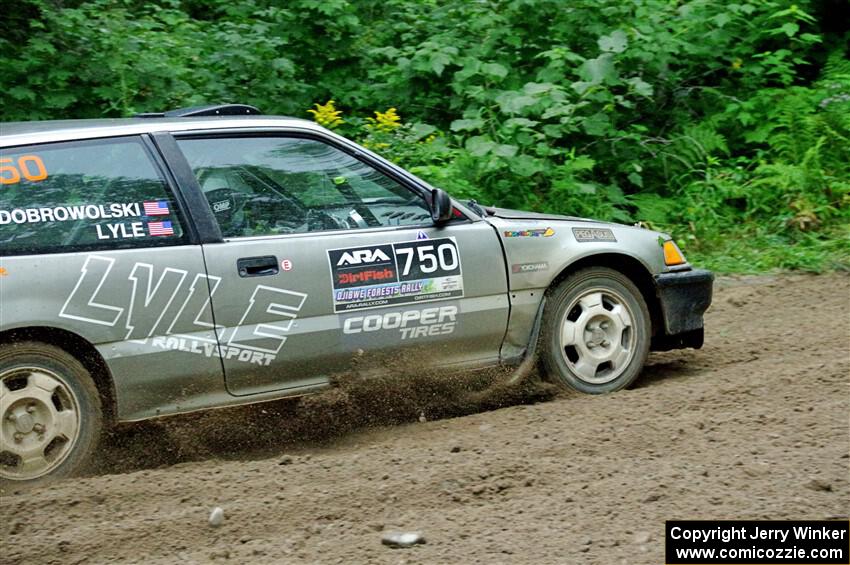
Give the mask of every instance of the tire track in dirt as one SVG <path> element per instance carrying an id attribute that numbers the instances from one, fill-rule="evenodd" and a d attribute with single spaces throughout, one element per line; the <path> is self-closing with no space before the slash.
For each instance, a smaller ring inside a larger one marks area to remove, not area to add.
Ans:
<path id="1" fill-rule="evenodd" d="M 0 560 L 11 563 L 141 562 L 418 563 L 663 563 L 663 520 L 694 518 L 824 518 L 849 514 L 850 385 L 850 280 L 846 275 L 784 276 L 721 278 L 708 318 L 705 349 L 654 354 L 636 388 L 599 398 L 564 392 L 548 403 L 522 404 L 551 398 L 551 389 L 533 385 L 488 396 L 489 377 L 478 375 L 449 381 L 429 379 L 342 384 L 338 389 L 300 403 L 287 402 L 138 426 L 115 437 L 104 475 L 64 481 L 32 492 L 6 493 L 0 499 Z M 382 530 L 422 530 L 429 543 L 406 550 L 393 550 L 379 544 Z M 225 525 L 215 530 L 205 523 L 212 506 L 225 508 Z M 499 410 L 422 423 L 415 421 L 423 410 L 432 418 L 493 409 Z"/>

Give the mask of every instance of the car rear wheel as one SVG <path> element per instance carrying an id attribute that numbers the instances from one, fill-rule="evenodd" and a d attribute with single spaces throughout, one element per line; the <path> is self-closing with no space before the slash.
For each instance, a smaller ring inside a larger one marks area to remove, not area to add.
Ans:
<path id="1" fill-rule="evenodd" d="M 15 484 L 30 484 L 77 473 L 86 465 L 97 446 L 102 424 L 101 402 L 97 389 L 88 372 L 79 362 L 65 351 L 53 346 L 35 342 L 24 342 L 0 346 L 0 487 Z"/>
<path id="2" fill-rule="evenodd" d="M 543 320 L 543 348 L 542 359 L 545 371 L 549 378 L 558 384 L 586 393 L 597 394 L 615 391 L 630 385 L 638 376 L 648 355 L 651 333 L 650 316 L 645 302 L 638 288 L 623 274 L 605 267 L 593 267 L 578 271 L 561 282 L 549 296 Z"/>

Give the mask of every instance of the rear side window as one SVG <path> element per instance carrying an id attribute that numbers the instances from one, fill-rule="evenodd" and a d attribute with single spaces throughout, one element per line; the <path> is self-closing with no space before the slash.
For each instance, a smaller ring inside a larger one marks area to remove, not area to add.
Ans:
<path id="1" fill-rule="evenodd" d="M 171 245 L 184 242 L 184 231 L 177 205 L 160 171 L 139 138 L 129 138 L 59 143 L 0 149 L 0 255 Z"/>

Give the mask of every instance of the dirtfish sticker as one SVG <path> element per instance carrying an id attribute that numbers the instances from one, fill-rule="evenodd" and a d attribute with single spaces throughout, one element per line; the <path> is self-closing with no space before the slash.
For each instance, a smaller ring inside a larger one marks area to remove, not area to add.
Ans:
<path id="1" fill-rule="evenodd" d="M 596 241 L 609 242 L 615 242 L 617 241 L 611 229 L 603 228 L 572 228 L 573 235 L 578 242 L 592 242 Z"/>
<path id="2" fill-rule="evenodd" d="M 555 230 L 550 227 L 544 229 L 514 230 L 504 231 L 504 237 L 508 238 L 529 237 L 550 237 L 555 234 Z"/>

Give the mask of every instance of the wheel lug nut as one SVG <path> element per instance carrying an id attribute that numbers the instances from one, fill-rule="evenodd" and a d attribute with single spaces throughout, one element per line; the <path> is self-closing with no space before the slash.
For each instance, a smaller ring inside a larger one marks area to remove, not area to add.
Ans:
<path id="1" fill-rule="evenodd" d="M 604 340 L 601 345 L 604 347 L 608 347 L 610 344 L 611 343 L 607 340 Z"/>
<path id="2" fill-rule="evenodd" d="M 35 405 L 31 404 L 29 405 L 28 405 L 26 409 L 27 413 L 32 414 L 35 412 Z"/>
<path id="3" fill-rule="evenodd" d="M 608 322 L 603 322 L 600 324 L 600 328 L 603 329 L 603 330 L 608 328 L 609 326 Z"/>
<path id="4" fill-rule="evenodd" d="M 14 440 L 16 443 L 20 443 L 23 439 L 24 435 L 20 432 L 16 432 L 14 435 Z"/>
<path id="5" fill-rule="evenodd" d="M 14 414 L 10 414 L 7 416 L 7 420 L 13 422 L 14 422 L 17 420 L 17 416 Z"/>
<path id="6" fill-rule="evenodd" d="M 596 344 L 592 342 L 587 342 L 586 345 L 589 349 L 592 349 L 596 347 Z"/>
<path id="7" fill-rule="evenodd" d="M 34 423 L 33 430 L 37 433 L 42 433 L 46 430 L 45 429 L 44 425 L 40 423 L 36 423 L 35 425 Z"/>

